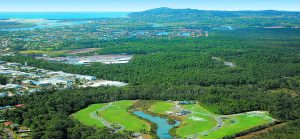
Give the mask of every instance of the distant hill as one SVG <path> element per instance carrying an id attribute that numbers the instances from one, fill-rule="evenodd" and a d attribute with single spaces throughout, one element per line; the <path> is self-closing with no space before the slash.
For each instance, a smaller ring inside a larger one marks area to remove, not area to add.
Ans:
<path id="1" fill-rule="evenodd" d="M 129 17 L 140 20 L 147 21 L 186 21 L 207 20 L 217 20 L 225 18 L 247 18 L 251 17 L 254 18 L 284 18 L 288 17 L 291 18 L 299 18 L 300 16 L 300 12 L 275 11 L 275 10 L 253 11 L 218 11 L 208 10 L 186 9 L 173 9 L 169 8 L 164 7 L 160 8 L 154 9 L 138 12 L 131 13 L 127 16 Z"/>

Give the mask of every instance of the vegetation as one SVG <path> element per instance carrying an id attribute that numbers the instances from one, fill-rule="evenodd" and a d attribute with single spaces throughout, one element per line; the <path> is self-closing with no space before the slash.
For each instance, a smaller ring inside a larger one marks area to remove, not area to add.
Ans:
<path id="1" fill-rule="evenodd" d="M 113 102 L 111 107 L 110 107 L 107 109 L 100 112 L 98 112 L 99 116 L 111 123 L 114 124 L 121 126 L 124 126 L 125 130 L 136 132 L 145 131 L 150 131 L 150 125 L 146 122 L 138 118 L 129 112 L 128 113 L 128 109 L 132 104 L 133 106 L 134 101 L 119 101 L 117 102 Z"/>
<path id="2" fill-rule="evenodd" d="M 151 106 L 149 109 L 149 111 L 153 112 L 154 113 L 162 114 L 166 114 L 167 111 L 171 111 L 173 107 L 174 109 L 175 105 L 175 104 L 171 102 L 172 103 L 161 102 L 163 101 L 160 101 L 156 102 L 152 105 Z"/>
<path id="3" fill-rule="evenodd" d="M 226 115 L 260 110 L 269 111 L 271 116 L 282 121 L 288 121 L 287 125 L 261 136 L 267 138 L 283 137 L 290 138 L 297 138 L 299 133 L 300 103 L 300 54 L 300 29 L 294 28 L 299 22 L 297 18 L 284 18 L 286 14 L 290 14 L 294 17 L 298 17 L 298 13 L 275 12 L 267 11 L 267 15 L 263 13 L 251 14 L 256 18 L 242 19 L 243 15 L 236 18 L 237 14 L 245 13 L 223 13 L 230 17 L 227 21 L 219 23 L 223 25 L 232 22 L 242 28 L 231 30 L 214 30 L 208 23 L 213 23 L 207 20 L 200 21 L 207 23 L 183 25 L 175 21 L 166 25 L 188 28 L 209 29 L 209 37 L 192 38 L 120 39 L 100 42 L 99 40 L 91 39 L 61 41 L 53 45 L 40 43 L 33 41 L 28 44 L 23 42 L 11 44 L 11 49 L 16 50 L 33 49 L 44 50 L 50 47 L 49 51 L 90 47 L 103 48 L 97 54 L 118 54 L 122 53 L 135 54 L 133 59 L 129 64 L 107 65 L 97 63 L 90 66 L 77 66 L 34 59 L 33 55 L 6 57 L 1 57 L 0 60 L 23 63 L 27 62 L 30 66 L 65 72 L 96 76 L 100 79 L 116 80 L 130 83 L 127 87 L 120 88 L 108 87 L 93 88 L 40 93 L 24 96 L 7 97 L 1 99 L 0 106 L 20 104 L 25 104 L 26 107 L 3 112 L 3 118 L 31 128 L 33 138 L 76 138 L 129 138 L 129 133 L 113 133 L 110 129 L 87 126 L 70 117 L 70 115 L 92 104 L 105 103 L 122 100 L 198 100 L 203 108 L 219 115 Z M 250 119 L 250 123 L 239 125 L 232 125 L 232 129 L 240 128 L 244 130 L 264 122 L 260 119 Z M 216 136 L 222 136 L 226 133 L 234 133 L 230 128 L 219 131 Z M 171 107 L 168 105 L 153 111 L 161 113 Z M 283 25 L 284 28 L 274 29 L 261 27 Z M 178 134 L 187 135 L 188 130 L 178 129 Z M 131 15 L 136 17 L 125 20 L 145 20 L 137 15 Z M 30 36 L 32 32 L 28 33 L 21 32 L 16 36 Z M 7 78 L 0 76 L 1 85 L 6 83 Z M 2 36 L 10 35 L 15 36 L 10 32 L 0 32 Z M 107 111 L 106 118 L 116 113 L 112 111 Z M 151 21 L 160 22 L 157 17 L 149 17 Z M 40 30 L 40 34 L 47 34 L 50 30 Z M 234 118 L 241 120 L 247 115 L 241 115 Z M 232 62 L 234 66 L 225 65 L 224 62 Z M 272 19 L 264 18 L 270 14 L 274 15 Z M 211 17 L 219 13 L 208 13 Z M 90 28 L 90 32 L 96 32 L 94 28 Z M 127 116 L 126 111 L 122 111 L 123 116 Z M 207 126 L 211 126 L 215 123 L 208 123 Z M 167 21 L 174 17 L 168 16 Z M 136 126 L 133 130 L 141 128 Z M 112 121 L 121 119 L 109 119 Z M 130 105 L 125 103 L 126 108 Z M 216 22 L 223 20 L 219 18 Z M 188 19 L 184 21 L 190 23 Z M 187 124 L 192 122 L 187 120 Z"/>
<path id="4" fill-rule="evenodd" d="M 224 25 L 247 26 L 283 26 L 290 27 L 298 24 L 299 20 L 297 19 L 300 15 L 300 13 L 298 12 L 272 11 L 274 10 L 256 11 L 212 11 L 192 9 L 174 9 L 162 7 L 162 8 L 153 9 L 141 12 L 131 13 L 128 16 L 138 21 L 155 22 L 167 24 L 165 23 L 173 23 L 184 22 L 189 23 L 188 27 L 197 27 L 202 26 L 207 24 L 211 26 L 216 25 Z M 288 16 L 291 18 L 286 18 Z"/>
<path id="5" fill-rule="evenodd" d="M 182 137 L 192 137 L 190 136 L 213 139 L 226 137 L 228 136 L 232 136 L 251 129 L 255 127 L 266 125 L 275 121 L 274 119 L 269 116 L 267 112 L 257 111 L 253 112 L 241 113 L 233 115 L 218 115 L 211 112 L 205 109 L 197 104 L 192 104 L 188 105 L 181 105 L 182 109 L 187 110 L 191 112 L 191 114 L 185 115 L 181 117 L 181 125 L 177 128 L 172 131 L 175 136 Z M 166 105 L 169 105 L 170 103 L 161 101 L 152 105 L 150 110 L 164 109 Z M 166 111 L 170 110 L 170 108 L 163 111 L 155 111 L 166 115 Z"/>
<path id="6" fill-rule="evenodd" d="M 86 125 L 100 127 L 104 127 L 103 123 L 102 123 L 96 119 L 92 118 L 90 114 L 93 112 L 95 112 L 102 107 L 106 105 L 107 104 L 95 104 L 88 106 L 88 107 L 77 112 L 73 115 L 75 119 L 79 120 L 82 123 Z"/>
<path id="7" fill-rule="evenodd" d="M 8 77 L 1 75 L 0 76 L 0 85 L 5 85 L 7 83 L 8 79 Z"/>
<path id="8" fill-rule="evenodd" d="M 299 132 L 300 124 L 299 126 L 300 120 L 296 120 L 294 121 L 288 122 L 287 124 L 281 127 L 277 128 L 274 129 L 269 132 L 265 132 L 261 134 L 258 136 L 253 137 L 253 139 L 275 139 L 282 138 L 293 139 L 300 138 Z"/>

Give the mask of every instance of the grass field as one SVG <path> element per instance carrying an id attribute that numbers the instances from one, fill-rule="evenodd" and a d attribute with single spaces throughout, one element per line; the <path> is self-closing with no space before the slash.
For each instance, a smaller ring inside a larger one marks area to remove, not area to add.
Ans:
<path id="1" fill-rule="evenodd" d="M 125 127 L 125 130 L 138 132 L 142 130 L 144 130 L 149 131 L 150 129 L 150 124 L 149 124 L 145 121 L 138 118 L 127 111 L 128 108 L 132 105 L 133 105 L 134 101 L 124 100 L 126 101 L 121 101 L 113 102 L 111 107 L 99 113 L 101 117 L 111 123 L 114 123 L 119 124 Z"/>
<path id="2" fill-rule="evenodd" d="M 256 111 L 237 114 L 231 115 L 218 115 L 211 112 L 197 104 L 183 105 L 179 107 L 175 108 L 175 103 L 169 102 L 157 101 L 151 105 L 149 109 L 152 112 L 160 114 L 166 114 L 166 111 L 172 111 L 175 113 L 182 110 L 187 110 L 192 113 L 182 116 L 177 116 L 181 119 L 181 125 L 175 130 L 175 134 L 179 137 L 184 138 L 191 137 L 195 137 L 207 139 L 220 139 L 225 136 L 235 134 L 247 130 L 256 126 L 262 125 L 273 122 L 275 120 L 269 116 L 268 112 L 260 111 Z M 143 130 L 150 131 L 150 124 L 143 120 L 128 112 L 129 107 L 133 105 L 135 101 L 126 100 L 122 101 L 118 101 L 110 103 L 89 105 L 90 106 L 77 112 L 73 115 L 74 118 L 79 120 L 82 123 L 86 125 L 100 127 L 104 127 L 103 123 L 96 119 L 91 117 L 91 113 L 97 112 L 99 117 L 103 119 L 109 123 L 108 125 L 115 125 L 120 126 L 122 130 L 124 129 L 129 131 L 138 132 Z"/>
<path id="3" fill-rule="evenodd" d="M 99 121 L 90 117 L 90 113 L 94 112 L 106 105 L 108 104 L 94 104 L 92 105 L 91 105 L 86 108 L 79 111 L 74 114 L 74 118 L 78 120 L 82 123 L 89 126 L 104 127 L 104 125 Z"/>
<path id="4" fill-rule="evenodd" d="M 271 123 L 273 120 L 269 115 L 267 112 L 257 112 L 259 113 L 254 112 L 252 113 L 243 113 L 236 115 L 228 116 L 227 119 L 224 120 L 224 125 L 218 130 L 214 131 L 210 133 L 206 136 L 202 136 L 201 138 L 210 139 L 216 139 L 221 138 L 227 135 L 232 135 L 239 132 L 244 131 L 253 127 L 269 123 Z"/>
<path id="5" fill-rule="evenodd" d="M 166 114 L 166 111 L 171 111 L 174 106 L 175 108 L 175 104 L 171 102 L 166 102 L 158 101 L 156 102 L 152 105 L 151 106 L 149 109 L 149 111 L 160 114 Z"/>
<path id="6" fill-rule="evenodd" d="M 210 113 L 210 112 L 203 108 L 199 105 L 195 104 L 197 105 L 182 105 L 183 108 L 189 110 L 193 113 L 187 116 L 182 120 L 182 124 L 180 126 L 176 131 L 176 135 L 183 137 L 198 133 L 213 128 L 217 123 L 217 121 L 213 118 L 214 114 Z"/>
<path id="7" fill-rule="evenodd" d="M 181 105 L 181 109 L 184 109 L 192 112 L 185 116 L 179 116 L 182 118 L 181 125 L 175 130 L 175 134 L 180 137 L 186 138 L 187 137 L 195 137 L 209 139 L 219 139 L 227 135 L 232 135 L 260 125 L 271 123 L 274 119 L 271 118 L 267 112 L 258 111 L 254 112 L 250 112 L 232 115 L 218 115 L 211 112 L 197 104 L 193 104 L 189 105 Z M 150 110 L 155 113 L 164 114 L 175 106 L 168 102 L 161 102 L 154 103 L 150 108 Z"/>
<path id="8" fill-rule="evenodd" d="M 96 119 L 91 117 L 91 113 L 93 113 L 97 111 L 99 117 L 103 119 L 109 123 L 111 125 L 118 125 L 125 129 L 126 130 L 130 131 L 139 132 L 142 130 L 150 131 L 150 124 L 127 111 L 130 106 L 133 105 L 134 101 L 125 100 L 123 101 L 112 102 L 111 105 L 107 103 L 101 104 L 95 104 L 91 105 L 88 107 L 79 111 L 74 114 L 74 118 L 78 120 L 82 123 L 86 125 L 100 127 L 104 127 L 104 124 L 100 121 Z M 105 109 L 101 110 L 99 109 L 106 107 Z"/>
<path id="9" fill-rule="evenodd" d="M 63 55 L 67 53 L 68 52 L 70 52 L 68 50 L 54 51 L 39 50 L 27 50 L 25 51 L 19 51 L 20 54 L 46 54 L 52 56 L 59 55 Z"/>

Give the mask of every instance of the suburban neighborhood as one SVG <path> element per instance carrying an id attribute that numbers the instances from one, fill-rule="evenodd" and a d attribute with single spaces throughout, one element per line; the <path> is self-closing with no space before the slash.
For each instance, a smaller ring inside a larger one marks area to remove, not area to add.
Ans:
<path id="1" fill-rule="evenodd" d="M 17 95 L 31 94 L 37 92 L 44 92 L 47 90 L 53 89 L 58 90 L 71 88 L 82 87 L 89 87 L 110 86 L 115 86 L 120 87 L 128 85 L 122 82 L 114 81 L 100 80 L 93 76 L 74 74 L 72 74 L 60 71 L 53 71 L 27 66 L 27 63 L 22 64 L 18 63 L 11 63 L 3 61 L 0 61 L 0 76 L 6 77 L 7 79 L 4 83 L 0 84 L 0 97 L 8 97 L 12 96 Z"/>

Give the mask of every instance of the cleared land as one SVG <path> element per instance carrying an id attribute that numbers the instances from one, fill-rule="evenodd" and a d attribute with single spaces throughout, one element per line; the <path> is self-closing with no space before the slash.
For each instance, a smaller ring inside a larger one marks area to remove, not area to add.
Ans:
<path id="1" fill-rule="evenodd" d="M 79 120 L 83 124 L 92 126 L 101 127 L 107 126 L 108 127 L 117 126 L 121 129 L 118 130 L 122 130 L 124 129 L 130 131 L 136 132 L 140 132 L 142 130 L 150 131 L 150 124 L 127 111 L 131 105 L 133 105 L 134 101 L 124 100 L 125 101 L 120 101 L 114 102 L 107 104 L 108 103 L 100 104 L 95 104 L 91 105 L 88 107 L 75 113 L 74 118 Z M 97 113 L 96 117 L 95 113 Z"/>
<path id="2" fill-rule="evenodd" d="M 221 138 L 227 135 L 232 135 L 239 132 L 244 131 L 248 129 L 252 128 L 256 126 L 262 125 L 273 122 L 275 120 L 271 118 L 267 112 L 255 111 L 251 112 L 250 112 L 233 115 L 225 116 L 227 118 L 224 120 L 224 124 L 220 129 L 207 134 L 207 136 L 200 137 L 202 138 L 213 139 L 217 138 Z"/>
<path id="3" fill-rule="evenodd" d="M 172 111 L 172 110 L 175 106 L 175 104 L 171 102 L 165 102 L 159 101 L 157 102 L 156 102 L 152 105 L 151 106 L 149 109 L 149 111 L 160 114 L 166 114 L 167 111 Z"/>
<path id="4" fill-rule="evenodd" d="M 109 108 L 98 113 L 100 117 L 101 117 L 111 123 L 119 125 L 124 126 L 125 130 L 138 132 L 142 130 L 150 131 L 150 125 L 145 121 L 138 118 L 132 114 L 127 111 L 128 108 L 132 105 L 133 105 L 134 101 L 124 100 L 126 101 L 121 101 L 113 102 L 110 108 Z"/>
<path id="5" fill-rule="evenodd" d="M 177 116 L 181 121 L 181 125 L 175 130 L 175 134 L 179 137 L 184 138 L 194 138 L 215 139 L 219 139 L 225 136 L 229 135 L 233 135 L 240 132 L 244 131 L 257 126 L 262 125 L 276 121 L 269 116 L 268 112 L 260 111 L 255 111 L 231 115 L 218 115 L 211 112 L 197 104 L 181 105 L 177 105 L 173 102 L 156 101 L 150 106 L 149 111 L 160 114 L 167 114 L 167 112 L 173 116 Z M 128 109 L 133 105 L 135 101 L 126 100 L 122 101 L 118 101 L 110 103 L 100 104 L 95 104 L 75 113 L 74 118 L 87 125 L 99 127 L 104 127 L 115 128 L 116 131 L 125 130 L 136 132 L 145 131 L 150 131 L 150 124 L 144 120 L 137 117 L 129 112 L 128 113 Z M 184 115 L 179 116 L 178 113 L 184 110 L 192 113 Z"/>
<path id="6" fill-rule="evenodd" d="M 273 122 L 275 120 L 269 116 L 268 112 L 258 111 L 248 112 L 239 114 L 229 115 L 218 115 L 211 112 L 205 109 L 198 104 L 182 105 L 179 107 L 175 108 L 171 105 L 169 105 L 173 103 L 165 102 L 158 102 L 160 103 L 155 103 L 150 107 L 150 111 L 161 114 L 166 114 L 166 111 L 174 110 L 174 114 L 175 113 L 182 110 L 187 110 L 191 112 L 191 114 L 181 116 L 177 116 L 182 119 L 181 124 L 176 130 L 175 133 L 177 136 L 187 138 L 187 137 L 196 138 L 218 139 L 223 137 L 227 135 L 232 135 L 239 132 L 247 130 L 256 126 L 262 125 Z"/>
<path id="7" fill-rule="evenodd" d="M 38 50 L 27 50 L 25 51 L 19 51 L 21 55 L 22 54 L 40 54 L 55 55 L 59 55 L 64 54 L 70 51 L 66 50 L 56 51 L 52 51 Z"/>
<path id="8" fill-rule="evenodd" d="M 199 136 L 194 134 L 200 133 L 213 128 L 217 125 L 217 121 L 214 117 L 215 115 L 203 108 L 199 105 L 195 104 L 197 105 L 182 105 L 182 108 L 188 110 L 192 112 L 192 113 L 184 117 L 180 126 L 176 131 L 176 135 L 181 136 L 179 137 L 194 136 Z"/>
<path id="9" fill-rule="evenodd" d="M 91 105 L 86 108 L 79 111 L 74 114 L 74 118 L 78 120 L 82 123 L 86 125 L 100 127 L 104 127 L 103 123 L 98 120 L 91 117 L 90 114 L 97 111 L 98 110 L 107 105 L 109 104 L 94 104 L 92 105 Z"/>

